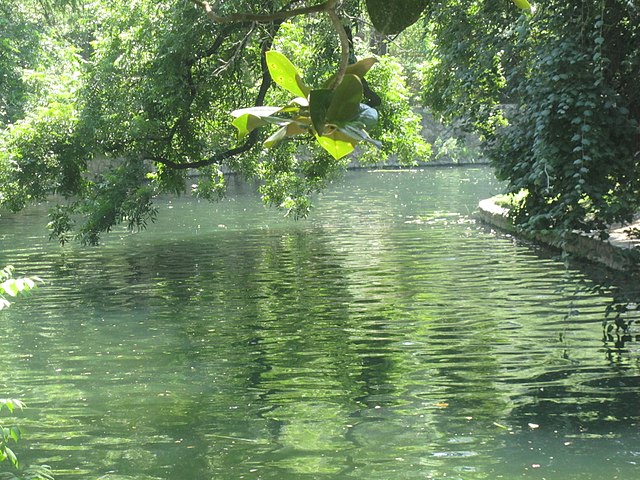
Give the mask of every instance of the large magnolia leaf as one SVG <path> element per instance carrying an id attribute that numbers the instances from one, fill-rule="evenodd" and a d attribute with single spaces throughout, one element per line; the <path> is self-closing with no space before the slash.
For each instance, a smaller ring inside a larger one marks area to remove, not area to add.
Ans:
<path id="1" fill-rule="evenodd" d="M 240 141 L 255 129 L 261 127 L 270 123 L 275 124 L 282 125 L 284 120 L 277 117 L 273 117 L 272 115 L 282 110 L 281 107 L 263 106 L 240 109 L 231 112 L 231 115 L 237 118 L 231 124 L 238 129 L 238 140 Z"/>
<path id="2" fill-rule="evenodd" d="M 309 117 L 298 117 L 298 118 L 291 120 L 285 125 L 279 129 L 264 142 L 265 148 L 270 148 L 276 145 L 285 138 L 297 135 L 309 133 L 310 121 Z"/>
<path id="3" fill-rule="evenodd" d="M 309 87 L 304 84 L 299 73 L 294 65 L 282 54 L 276 51 L 268 51 L 266 54 L 266 60 L 268 69 L 274 82 L 297 97 L 307 97 L 310 91 Z"/>
<path id="4" fill-rule="evenodd" d="M 317 135 L 316 138 L 320 145 L 337 160 L 349 154 L 353 151 L 357 141 L 335 129 L 333 132 L 327 135 Z"/>
<path id="5" fill-rule="evenodd" d="M 530 3 L 526 0 L 513 0 L 514 3 L 518 8 L 529 11 L 532 11 L 532 7 Z"/>
<path id="6" fill-rule="evenodd" d="M 334 91 L 332 99 L 326 114 L 326 122 L 336 124 L 340 124 L 352 120 L 358 115 L 360 106 L 363 96 L 363 89 L 361 81 L 357 75 L 350 74 L 344 76 L 344 78 Z"/>
<path id="7" fill-rule="evenodd" d="M 417 21 L 427 6 L 427 0 L 366 0 L 366 5 L 369 16 L 375 28 L 380 32 L 387 35 L 391 35 L 399 33 Z"/>
<path id="8" fill-rule="evenodd" d="M 348 66 L 346 70 L 346 74 L 351 74 L 356 75 L 362 79 L 366 74 L 378 60 L 373 57 L 369 57 L 360 60 L 355 63 Z"/>
<path id="9" fill-rule="evenodd" d="M 265 139 L 264 146 L 270 148 L 274 146 L 282 140 L 287 137 L 287 127 L 285 126 L 279 129 L 266 140 Z"/>
<path id="10" fill-rule="evenodd" d="M 240 141 L 248 135 L 253 130 L 267 124 L 268 123 L 259 117 L 249 114 L 244 114 L 237 118 L 231 124 L 238 129 L 238 141 Z"/>
<path id="11" fill-rule="evenodd" d="M 355 121 L 360 123 L 368 128 L 372 128 L 376 126 L 378 121 L 378 114 L 377 110 L 365 104 L 360 104 L 359 109 L 359 113 Z"/>
<path id="12" fill-rule="evenodd" d="M 362 141 L 370 143 L 378 148 L 382 148 L 382 142 L 372 139 L 359 123 L 354 122 L 352 123 L 347 123 L 346 125 L 337 127 L 338 131 L 350 138 L 355 142 L 359 142 Z"/>
<path id="13" fill-rule="evenodd" d="M 272 106 L 257 106 L 253 107 L 245 108 L 235 110 L 231 112 L 232 116 L 237 118 L 245 114 L 250 114 L 255 116 L 260 117 L 270 116 L 282 110 L 282 107 Z"/>
<path id="14" fill-rule="evenodd" d="M 368 57 L 360 60 L 353 64 L 348 65 L 346 69 L 345 74 L 350 74 L 355 75 L 362 79 L 366 74 L 378 60 L 372 57 Z M 326 88 L 329 88 L 332 84 L 337 74 L 333 74 L 324 84 Z"/>
<path id="15" fill-rule="evenodd" d="M 328 89 L 318 89 L 316 90 L 312 90 L 309 95 L 309 110 L 311 119 L 313 126 L 317 133 L 321 135 L 323 133 L 326 117 L 333 95 L 333 91 Z"/>

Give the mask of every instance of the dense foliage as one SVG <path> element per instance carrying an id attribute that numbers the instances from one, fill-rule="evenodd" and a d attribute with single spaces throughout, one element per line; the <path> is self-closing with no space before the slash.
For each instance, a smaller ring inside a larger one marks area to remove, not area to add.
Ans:
<path id="1" fill-rule="evenodd" d="M 482 132 L 487 139 L 490 155 L 499 177 L 507 181 L 511 192 L 528 191 L 515 211 L 517 220 L 523 227 L 539 231 L 551 228 L 604 231 L 611 222 L 630 220 L 640 205 L 640 131 L 640 92 L 637 87 L 640 70 L 640 4 L 635 0 L 584 0 L 573 2 L 550 0 L 539 3 L 535 16 L 523 15 L 517 18 L 505 11 L 499 1 L 486 0 L 481 2 L 470 2 L 466 9 L 460 9 L 458 2 L 438 2 L 427 18 L 437 48 L 425 76 L 425 100 L 447 118 L 466 117 L 468 126 Z"/>
<path id="2" fill-rule="evenodd" d="M 431 148 L 421 135 L 421 120 L 412 101 L 417 98 L 443 118 L 482 135 L 497 172 L 512 192 L 529 192 L 515 210 L 519 224 L 535 230 L 580 228 L 603 231 L 610 222 L 630 220 L 638 207 L 640 95 L 636 86 L 640 64 L 640 6 L 636 0 L 545 1 L 533 6 L 527 0 L 477 0 L 466 2 L 413 0 L 320 2 L 235 0 L 211 5 L 200 0 L 83 2 L 79 1 L 18 2 L 13 0 L 0 8 L 0 27 L 7 32 L 0 46 L 0 119 L 5 127 L 0 144 L 0 204 L 14 212 L 55 195 L 61 200 L 51 211 L 50 234 L 64 243 L 73 238 L 97 244 L 100 234 L 120 224 L 137 230 L 155 219 L 154 197 L 163 193 L 185 194 L 189 184 L 196 196 L 214 201 L 224 194 L 228 171 L 257 180 L 264 200 L 297 216 L 309 212 L 309 197 L 351 161 L 345 156 L 355 145 L 358 160 L 380 162 L 394 154 L 402 164 L 430 158 Z M 267 52 L 291 59 L 297 68 L 286 66 L 288 79 L 276 89 L 266 58 Z M 365 74 L 353 74 L 359 62 L 374 56 L 378 62 Z"/>
<path id="3" fill-rule="evenodd" d="M 264 105 L 286 105 L 290 99 L 284 90 L 273 88 L 264 53 L 273 49 L 293 58 L 300 71 L 309 74 L 302 81 L 316 89 L 325 85 L 345 59 L 345 38 L 352 42 L 346 59 L 354 62 L 369 55 L 368 27 L 363 26 L 364 8 L 356 1 L 343 2 L 335 17 L 322 13 L 258 22 L 240 17 L 232 22 L 213 22 L 198 2 L 141 0 L 78 4 L 53 19 L 13 5 L 40 37 L 57 48 L 47 52 L 43 42 L 39 46 L 48 60 L 35 62 L 33 93 L 24 88 L 23 114 L 8 118 L 0 149 L 0 203 L 14 211 L 57 194 L 62 200 L 51 212 L 51 234 L 63 242 L 75 237 L 86 243 L 97 243 L 100 234 L 121 223 L 136 230 L 155 218 L 153 198 L 162 193 L 185 193 L 188 175 L 196 172 L 200 176 L 193 192 L 201 198 L 216 199 L 224 193 L 226 172 L 233 171 L 258 180 L 265 201 L 282 207 L 294 215 L 307 213 L 310 195 L 347 164 L 348 159 L 334 158 L 313 142 L 280 142 L 266 153 L 261 144 L 275 131 L 266 129 L 251 131 L 238 142 L 229 114 L 236 109 Z M 381 140 L 381 158 L 398 149 L 400 161 L 413 161 L 429 154 L 429 147 L 419 136 L 420 118 L 412 112 L 408 100 L 379 82 L 391 81 L 403 88 L 403 70 L 381 59 L 380 72 L 362 85 L 363 105 L 374 97 L 381 111 L 397 109 L 400 114 L 386 119 L 370 132 Z M 260 14 L 287 11 L 305 3 L 274 0 L 262 3 L 238 0 L 221 5 L 219 15 Z M 369 151 L 374 145 L 362 148 L 362 159 L 377 157 Z M 335 18 L 346 28 L 337 35 Z"/>

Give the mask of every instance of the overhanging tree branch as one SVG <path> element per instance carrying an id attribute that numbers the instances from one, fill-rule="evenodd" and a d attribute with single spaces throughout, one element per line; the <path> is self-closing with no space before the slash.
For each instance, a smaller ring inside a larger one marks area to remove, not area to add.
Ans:
<path id="1" fill-rule="evenodd" d="M 220 16 L 215 13 L 214 9 L 208 1 L 192 0 L 193 3 L 203 8 L 210 19 L 216 23 L 258 22 L 261 23 L 267 23 L 286 20 L 295 16 L 304 15 L 323 12 L 335 7 L 336 0 L 329 0 L 323 3 L 314 6 L 304 7 L 267 14 L 259 14 L 237 13 L 224 16 Z"/>
<path id="2" fill-rule="evenodd" d="M 273 36 L 263 42 L 261 50 L 261 59 L 262 81 L 254 103 L 255 107 L 264 105 L 264 101 L 272 80 L 267 66 L 265 53 L 271 48 L 275 34 L 284 20 L 297 16 L 323 12 L 328 14 L 340 40 L 341 50 L 341 57 L 339 69 L 330 87 L 334 88 L 342 81 L 349 62 L 350 42 L 348 34 L 336 10 L 338 0 L 330 0 L 314 6 L 297 8 L 263 15 L 239 13 L 225 16 L 218 16 L 207 1 L 192 0 L 193 3 L 203 8 L 212 21 L 225 24 L 255 22 L 264 23 L 271 23 L 273 27 Z M 253 130 L 243 145 L 219 152 L 206 159 L 193 162 L 177 162 L 161 157 L 150 157 L 149 159 L 173 169 L 179 170 L 194 169 L 200 168 L 215 164 L 220 164 L 226 159 L 247 152 L 256 145 L 258 138 L 258 131 Z M 216 40 L 221 41 L 222 35 Z M 219 49 L 219 43 L 215 46 Z"/>
<path id="3" fill-rule="evenodd" d="M 259 132 L 255 129 L 248 137 L 244 144 L 239 146 L 216 153 L 208 158 L 199 161 L 182 163 L 173 161 L 162 157 L 150 157 L 149 159 L 173 169 L 178 170 L 196 169 L 216 164 L 220 164 L 226 159 L 247 152 L 257 144 L 259 136 Z M 264 105 L 266 95 L 271 85 L 272 79 L 266 63 L 265 53 L 271 48 L 275 34 L 281 25 L 282 21 L 273 22 L 273 29 L 272 34 L 263 41 L 261 47 L 261 65 L 262 77 L 260 86 L 254 102 L 255 107 Z"/>
<path id="4" fill-rule="evenodd" d="M 270 14 L 260 14 L 238 13 L 222 16 L 216 14 L 215 9 L 207 0 L 192 0 L 193 3 L 203 8 L 210 19 L 216 23 L 256 22 L 261 23 L 281 22 L 287 19 L 302 15 L 308 15 L 314 13 L 327 13 L 340 39 L 341 51 L 341 58 L 338 71 L 332 83 L 331 88 L 335 88 L 342 80 L 346 71 L 349 61 L 349 54 L 350 48 L 348 35 L 336 10 L 338 4 L 338 0 L 328 0 L 324 2 L 313 6 L 284 10 Z"/>

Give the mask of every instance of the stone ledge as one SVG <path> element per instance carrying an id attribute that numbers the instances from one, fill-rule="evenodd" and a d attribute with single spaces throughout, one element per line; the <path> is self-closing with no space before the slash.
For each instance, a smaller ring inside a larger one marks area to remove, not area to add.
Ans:
<path id="1" fill-rule="evenodd" d="M 603 264 L 612 269 L 634 273 L 640 273 L 640 240 L 630 238 L 625 230 L 639 226 L 635 224 L 630 226 L 615 228 L 610 231 L 610 238 L 605 241 L 582 232 L 574 232 L 570 233 L 564 246 L 565 251 L 587 260 Z M 505 231 L 558 248 L 563 249 L 561 235 L 553 234 L 540 234 L 532 235 L 519 231 L 508 216 L 508 210 L 496 204 L 494 198 L 481 200 L 478 207 L 477 217 L 482 221 Z"/>

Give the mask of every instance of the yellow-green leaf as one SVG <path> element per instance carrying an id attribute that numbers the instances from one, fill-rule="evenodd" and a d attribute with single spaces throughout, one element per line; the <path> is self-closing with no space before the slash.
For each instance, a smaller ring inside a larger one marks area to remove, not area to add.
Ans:
<path id="1" fill-rule="evenodd" d="M 362 79 L 366 74 L 378 61 L 375 57 L 369 57 L 360 60 L 353 64 L 350 64 L 346 69 L 345 74 L 350 74 L 355 75 Z M 335 78 L 337 74 L 333 74 L 324 84 L 327 88 L 332 85 Z"/>
<path id="2" fill-rule="evenodd" d="M 4 453 L 16 468 L 19 468 L 19 462 L 15 454 L 10 448 L 5 446 L 4 449 Z"/>
<path id="3" fill-rule="evenodd" d="M 287 136 L 292 136 L 309 133 L 309 129 L 311 125 L 311 121 L 309 117 L 304 117 L 300 116 L 302 117 L 297 117 L 290 123 L 286 126 L 287 130 Z"/>
<path id="4" fill-rule="evenodd" d="M 271 148 L 276 145 L 281 141 L 287 136 L 287 127 L 285 126 L 279 129 L 266 140 L 265 139 L 264 146 L 267 148 Z"/>
<path id="5" fill-rule="evenodd" d="M 337 131 L 335 131 L 330 134 L 321 136 L 317 135 L 316 138 L 320 145 L 337 160 L 351 153 L 354 149 L 356 142 Z"/>
<path id="6" fill-rule="evenodd" d="M 348 66 L 345 73 L 356 75 L 362 79 L 366 74 L 378 60 L 373 57 L 369 57 L 360 60 L 355 63 Z"/>
<path id="7" fill-rule="evenodd" d="M 252 131 L 256 128 L 263 126 L 267 124 L 267 122 L 256 116 L 249 114 L 244 114 L 236 118 L 231 124 L 238 129 L 238 141 L 240 141 L 248 135 Z"/>
<path id="8" fill-rule="evenodd" d="M 513 3 L 519 8 L 524 10 L 531 11 L 532 7 L 530 3 L 526 0 L 513 0 Z"/>
<path id="9" fill-rule="evenodd" d="M 285 138 L 297 135 L 309 133 L 310 121 L 309 117 L 297 117 L 279 129 L 264 142 L 264 146 L 267 148 L 271 148 L 276 145 Z"/>
<path id="10" fill-rule="evenodd" d="M 270 123 L 278 122 L 278 119 L 270 116 L 281 111 L 282 107 L 266 106 L 257 106 L 232 111 L 231 115 L 236 118 L 231 124 L 238 129 L 238 140 L 240 141 L 255 129 Z"/>
<path id="11" fill-rule="evenodd" d="M 303 82 L 299 73 L 294 65 L 290 62 L 286 56 L 276 51 L 268 51 L 266 54 L 266 60 L 268 69 L 274 82 L 294 95 L 306 98 L 311 90 Z"/>

